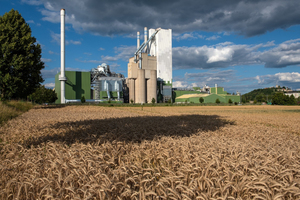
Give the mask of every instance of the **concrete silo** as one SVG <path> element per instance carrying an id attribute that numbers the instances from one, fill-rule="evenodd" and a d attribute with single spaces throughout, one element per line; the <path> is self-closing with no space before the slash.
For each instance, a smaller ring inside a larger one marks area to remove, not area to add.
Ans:
<path id="1" fill-rule="evenodd" d="M 127 81 L 129 89 L 129 101 L 133 101 L 135 103 L 150 103 L 154 97 L 156 102 L 158 94 L 162 94 L 164 97 L 164 101 L 172 98 L 172 29 L 149 29 L 149 39 L 147 29 L 145 26 L 144 33 L 144 41 L 140 46 L 139 33 L 138 31 L 137 36 L 137 50 L 132 58 L 129 59 L 128 68 L 128 81 Z M 159 90 L 157 89 L 158 81 L 161 82 L 158 84 L 162 85 Z"/>

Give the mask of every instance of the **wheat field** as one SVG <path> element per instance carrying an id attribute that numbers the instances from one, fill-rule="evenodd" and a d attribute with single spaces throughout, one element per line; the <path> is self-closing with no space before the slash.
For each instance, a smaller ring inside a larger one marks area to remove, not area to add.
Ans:
<path id="1" fill-rule="evenodd" d="M 191 199 L 215 200 L 230 199 L 300 199 L 300 106 L 223 106 L 137 107 L 68 106 L 61 108 L 45 108 L 33 109 L 8 122 L 0 128 L 0 199 Z"/>

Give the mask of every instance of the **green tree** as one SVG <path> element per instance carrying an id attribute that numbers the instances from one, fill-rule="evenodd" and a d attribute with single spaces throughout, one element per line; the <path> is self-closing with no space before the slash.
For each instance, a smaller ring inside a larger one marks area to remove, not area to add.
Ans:
<path id="1" fill-rule="evenodd" d="M 246 103 L 246 98 L 244 97 L 242 97 L 242 103 Z"/>
<path id="2" fill-rule="evenodd" d="M 257 104 L 257 100 L 256 99 L 252 102 L 255 104 Z"/>
<path id="3" fill-rule="evenodd" d="M 220 102 L 219 98 L 217 98 L 215 102 L 215 103 L 219 104 Z"/>
<path id="4" fill-rule="evenodd" d="M 5 100 L 9 98 L 17 98 L 26 99 L 27 96 L 33 93 L 43 80 L 41 75 L 41 71 L 44 67 L 44 64 L 41 60 L 41 48 L 39 44 L 36 44 L 36 39 L 31 36 L 31 29 L 19 12 L 12 9 L 12 10 L 0 17 L 0 86 L 1 100 Z"/>
<path id="5" fill-rule="evenodd" d="M 295 95 L 291 95 L 289 98 L 289 105 L 296 105 L 297 103 L 297 101 L 295 97 L 293 96 Z"/>
<path id="6" fill-rule="evenodd" d="M 285 103 L 284 99 L 286 98 L 283 96 L 286 96 L 282 93 L 275 93 L 272 98 L 272 104 L 279 105 L 284 105 Z"/>
<path id="7" fill-rule="evenodd" d="M 255 97 L 258 103 L 259 102 L 265 102 L 265 95 L 262 93 L 259 94 Z"/>
<path id="8" fill-rule="evenodd" d="M 204 102 L 204 98 L 202 97 L 200 97 L 199 100 L 200 103 L 203 103 Z"/>
<path id="9" fill-rule="evenodd" d="M 229 99 L 228 102 L 230 104 L 232 104 L 233 103 L 231 99 Z"/>
<path id="10" fill-rule="evenodd" d="M 48 89 L 44 87 L 46 86 L 41 86 L 37 88 L 34 93 L 29 96 L 29 99 L 39 104 L 46 103 L 54 103 L 56 101 L 57 97 L 56 93 L 52 89 Z"/>

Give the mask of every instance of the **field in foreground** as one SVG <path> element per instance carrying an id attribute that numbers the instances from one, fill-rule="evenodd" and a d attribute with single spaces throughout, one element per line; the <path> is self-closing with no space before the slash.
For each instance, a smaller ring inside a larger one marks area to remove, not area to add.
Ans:
<path id="1" fill-rule="evenodd" d="M 300 199 L 300 106 L 219 106 L 207 107 L 202 106 L 190 107 L 153 107 L 141 108 L 121 107 L 117 108 L 90 106 L 72 106 L 63 108 L 41 109 L 33 109 L 10 121 L 0 129 L 0 199 Z"/>

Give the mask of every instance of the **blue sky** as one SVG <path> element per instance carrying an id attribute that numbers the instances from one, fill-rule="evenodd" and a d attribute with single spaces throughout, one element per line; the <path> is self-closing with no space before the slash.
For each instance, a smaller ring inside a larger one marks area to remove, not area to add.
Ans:
<path id="1" fill-rule="evenodd" d="M 152 0 L 116 0 L 112 1 L 100 0 L 1 0 L 0 15 L 13 9 L 18 10 L 32 29 L 32 34 L 42 46 L 42 58 L 45 63 L 45 68 L 42 73 L 45 80 L 43 84 L 49 87 L 54 87 L 54 76 L 60 69 L 60 9 L 64 8 L 66 12 L 66 70 L 88 71 L 103 63 L 109 64 L 112 71 L 124 74 L 127 78 L 127 62 L 136 49 L 136 31 L 143 33 L 143 27 L 173 29 L 173 87 L 213 86 L 217 84 L 230 93 L 237 92 L 246 93 L 254 89 L 269 87 L 277 85 L 290 87 L 294 90 L 300 90 L 300 11 L 300 0 L 281 1 L 283 0 L 263 0 L 259 1 L 237 0 L 226 1 L 222 0 Z"/>

